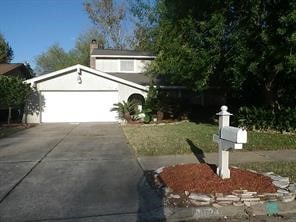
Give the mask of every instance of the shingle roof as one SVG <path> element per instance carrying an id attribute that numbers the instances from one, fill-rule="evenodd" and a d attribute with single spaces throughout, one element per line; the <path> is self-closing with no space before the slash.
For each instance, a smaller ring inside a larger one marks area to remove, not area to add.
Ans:
<path id="1" fill-rule="evenodd" d="M 0 66 L 0 74 L 4 74 L 8 72 L 21 66 L 23 66 L 23 63 L 10 63 L 12 64 L 1 63 Z"/>
<path id="2" fill-rule="evenodd" d="M 153 57 L 154 55 L 150 52 L 140 51 L 130 50 L 126 50 L 108 49 L 102 49 L 96 48 L 92 51 L 91 55 L 93 55 L 104 56 L 104 55 L 108 56 L 112 55 L 113 56 L 149 56 Z"/>
<path id="3" fill-rule="evenodd" d="M 107 73 L 109 74 L 119 78 L 121 78 L 125 80 L 139 84 L 145 86 L 149 85 L 150 83 L 151 82 L 149 77 L 142 73 Z"/>

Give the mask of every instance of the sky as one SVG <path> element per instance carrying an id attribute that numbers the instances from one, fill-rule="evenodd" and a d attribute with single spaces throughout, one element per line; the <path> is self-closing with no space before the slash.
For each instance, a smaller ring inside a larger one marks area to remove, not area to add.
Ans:
<path id="1" fill-rule="evenodd" d="M 83 7 L 83 0 L 0 0 L 0 32 L 13 49 L 14 53 L 14 58 L 12 62 L 16 63 L 19 62 L 29 62 L 33 69 L 36 65 L 35 61 L 37 56 L 44 52 L 46 52 L 49 47 L 56 43 L 57 43 L 67 51 L 72 48 L 73 48 L 77 37 L 86 30 L 93 26 L 91 21 L 88 16 Z"/>

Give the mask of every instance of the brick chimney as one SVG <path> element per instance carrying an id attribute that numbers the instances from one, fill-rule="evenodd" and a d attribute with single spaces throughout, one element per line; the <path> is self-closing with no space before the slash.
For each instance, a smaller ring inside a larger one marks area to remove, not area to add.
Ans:
<path id="1" fill-rule="evenodd" d="M 90 44 L 90 68 L 96 69 L 95 68 L 96 64 L 95 63 L 96 58 L 95 57 L 91 57 L 91 55 L 94 49 L 98 48 L 98 45 L 96 40 L 94 39 L 93 39 Z"/>

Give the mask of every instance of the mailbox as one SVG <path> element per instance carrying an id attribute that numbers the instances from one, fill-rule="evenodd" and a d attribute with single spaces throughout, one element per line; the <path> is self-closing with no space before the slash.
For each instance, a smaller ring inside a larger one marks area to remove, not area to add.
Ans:
<path id="1" fill-rule="evenodd" d="M 222 139 L 220 138 L 218 134 L 214 134 L 213 137 L 213 141 L 219 144 L 220 142 L 221 144 L 221 146 L 222 150 L 237 149 L 242 149 L 242 143 L 236 143 L 228 140 Z"/>
<path id="2" fill-rule="evenodd" d="M 243 129 L 229 126 L 229 116 L 233 114 L 227 112 L 227 106 L 223 106 L 222 105 L 221 110 L 217 115 L 219 116 L 219 133 L 213 135 L 213 141 L 217 143 L 218 143 L 219 151 L 219 163 L 217 169 L 217 174 L 223 179 L 230 178 L 229 159 L 229 150 L 232 149 L 241 149 L 243 148 L 243 144 L 247 142 L 247 131 Z"/>
<path id="3" fill-rule="evenodd" d="M 235 127 L 227 126 L 223 126 L 221 130 L 220 137 L 221 139 L 229 141 L 235 143 L 240 144 L 247 143 L 247 131 L 243 129 Z"/>

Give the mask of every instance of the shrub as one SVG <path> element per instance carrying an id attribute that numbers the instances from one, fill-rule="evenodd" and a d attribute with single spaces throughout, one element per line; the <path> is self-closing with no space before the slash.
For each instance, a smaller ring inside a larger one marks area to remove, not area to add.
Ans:
<path id="1" fill-rule="evenodd" d="M 142 113 L 144 113 L 145 114 L 144 119 L 144 123 L 150 123 L 150 122 L 152 118 L 152 109 L 148 108 L 144 106 L 144 109 L 143 107 Z"/>
<path id="2" fill-rule="evenodd" d="M 275 125 L 277 130 L 284 131 L 295 131 L 296 129 L 296 107 L 292 108 L 293 107 L 289 107 L 278 110 L 275 114 L 275 121 L 276 119 Z"/>
<path id="3" fill-rule="evenodd" d="M 240 107 L 237 118 L 239 126 L 241 126 L 253 130 L 255 129 L 260 130 L 265 130 L 272 129 L 277 130 L 282 132 L 285 131 L 295 131 L 296 127 L 296 109 L 291 107 L 276 109 L 273 110 L 260 107 L 256 107 L 252 106 L 253 107 Z"/>
<path id="4" fill-rule="evenodd" d="M 144 109 L 148 109 L 152 111 L 149 115 L 157 115 L 157 113 L 161 113 L 162 117 L 169 118 L 178 118 L 184 117 L 185 113 L 188 114 L 185 110 L 186 107 L 187 109 L 186 100 L 184 103 L 184 98 L 179 98 L 177 94 L 178 94 L 178 92 L 173 90 L 169 90 L 157 88 L 158 87 L 151 86 L 149 89 L 146 100 L 144 105 Z"/>
<path id="5" fill-rule="evenodd" d="M 136 116 L 138 112 L 137 108 L 137 104 L 132 101 L 130 102 L 123 101 L 115 104 L 114 103 L 114 107 L 110 110 L 112 111 L 116 111 L 118 114 L 119 118 L 123 120 L 123 119 L 129 121 L 127 122 L 131 122 L 136 119 L 135 115 Z"/>
<path id="6" fill-rule="evenodd" d="M 32 90 L 29 84 L 24 83 L 23 80 L 17 77 L 0 76 L 0 105 L 3 106 L 8 109 L 8 112 L 7 123 L 10 124 L 11 117 L 13 108 L 21 108 L 25 103 L 25 102 L 29 96 L 32 92 Z"/>

